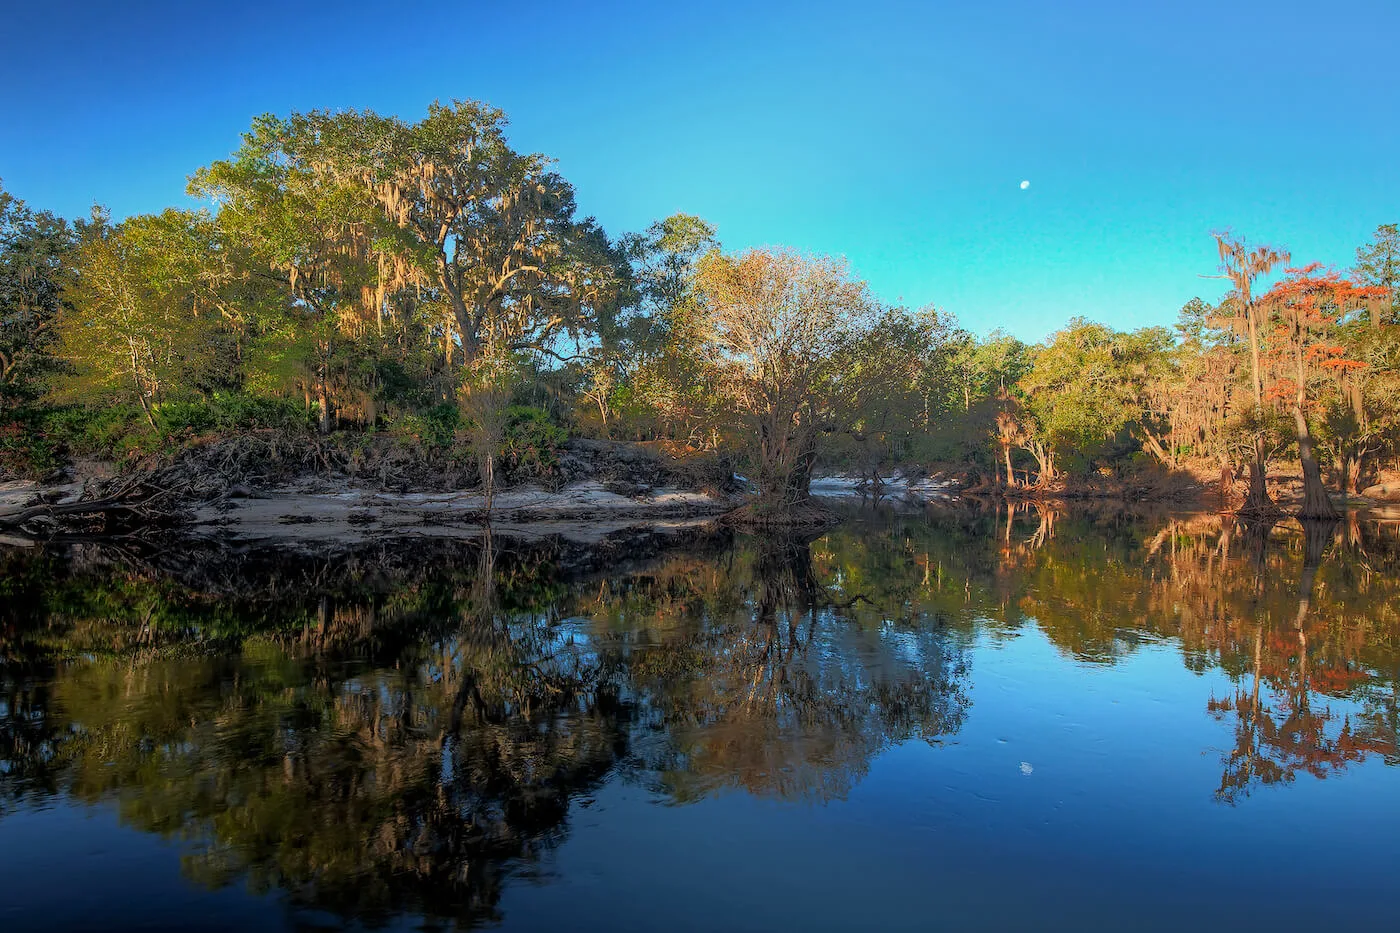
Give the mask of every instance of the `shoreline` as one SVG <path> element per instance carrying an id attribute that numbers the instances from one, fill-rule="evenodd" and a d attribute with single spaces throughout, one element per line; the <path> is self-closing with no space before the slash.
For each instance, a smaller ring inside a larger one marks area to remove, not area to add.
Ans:
<path id="1" fill-rule="evenodd" d="M 543 535 L 559 534 L 574 540 L 598 540 L 618 530 L 638 525 L 665 528 L 682 528 L 712 520 L 735 506 L 735 500 L 698 491 L 663 486 L 628 496 L 607 489 L 603 483 L 591 480 L 569 485 L 555 493 L 533 485 L 497 492 L 487 521 L 485 497 L 477 491 L 400 493 L 351 488 L 326 492 L 321 484 L 305 484 L 269 489 L 248 497 L 230 497 L 197 506 L 185 530 L 193 534 L 242 540 L 359 541 L 398 536 L 443 537 L 476 537 L 487 527 L 505 533 Z"/>
<path id="2" fill-rule="evenodd" d="M 665 533 L 701 526 L 743 505 L 750 498 L 742 493 L 722 493 L 675 484 L 648 486 L 585 478 L 553 491 L 538 485 L 522 485 L 497 492 L 488 516 L 485 497 L 477 490 L 406 492 L 360 485 L 349 477 L 310 476 L 262 489 L 236 487 L 210 499 L 174 500 L 175 520 L 163 524 L 135 522 L 138 531 L 148 527 L 205 539 L 220 538 L 234 543 L 353 544 L 394 537 L 477 538 L 486 530 L 517 536 L 560 536 L 579 543 L 597 542 L 624 529 L 642 527 Z M 1218 496 L 1206 487 L 1187 497 L 1139 498 L 1124 496 L 1121 489 L 1013 489 L 964 488 L 957 478 L 942 474 L 910 477 L 896 471 L 874 488 L 868 476 L 837 472 L 812 478 L 812 497 L 836 502 L 873 501 L 909 508 L 993 501 L 1071 509 L 1080 506 L 1145 506 L 1220 511 Z M 0 545 L 25 546 L 44 540 L 24 527 L 5 526 L 4 519 L 39 504 L 71 506 L 93 497 L 93 483 L 75 480 L 57 485 L 24 480 L 0 482 Z M 1369 512 L 1382 521 L 1395 520 L 1400 504 L 1365 497 L 1334 498 L 1345 511 Z M 44 517 L 34 525 L 57 532 L 64 528 L 58 520 Z M 1284 510 L 1290 506 L 1286 494 L 1278 500 Z"/>

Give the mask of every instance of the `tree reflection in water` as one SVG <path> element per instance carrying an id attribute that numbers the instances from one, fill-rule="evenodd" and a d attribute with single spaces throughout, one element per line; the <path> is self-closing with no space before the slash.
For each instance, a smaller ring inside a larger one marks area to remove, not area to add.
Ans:
<path id="1" fill-rule="evenodd" d="M 368 550 L 317 557 L 191 549 L 147 558 L 89 545 L 0 555 L 0 808 L 59 794 L 90 803 L 115 801 L 126 823 L 182 841 L 187 875 L 216 887 L 246 878 L 257 889 L 284 891 L 288 902 L 378 924 L 408 911 L 473 924 L 492 920 L 507 876 L 545 870 L 547 853 L 568 834 L 571 803 L 613 779 L 635 781 L 680 804 L 725 791 L 822 802 L 848 794 L 884 748 L 914 739 L 935 743 L 959 730 L 968 716 L 973 642 L 1033 626 L 1078 662 L 1106 665 L 1169 637 L 1190 669 L 1221 668 L 1236 688 L 1207 707 L 1234 732 L 1217 797 L 1237 804 L 1258 786 L 1329 774 L 1372 755 L 1397 764 L 1397 671 L 1400 667 L 1400 544 L 1394 528 L 1352 518 L 1341 526 L 1242 528 L 1212 515 L 1170 519 L 1012 507 L 922 515 L 865 511 L 814 540 L 704 534 L 669 550 L 640 534 L 583 552 L 554 541 L 389 542 Z"/>
<path id="2" fill-rule="evenodd" d="M 618 770 L 685 801 L 727 784 L 780 795 L 828 797 L 847 790 L 882 746 L 913 734 L 934 736 L 962 720 L 961 667 L 938 634 L 844 625 L 841 602 L 814 574 L 807 541 L 745 541 L 722 557 L 724 568 L 703 557 L 672 556 L 624 578 L 586 576 L 560 587 L 549 547 L 502 554 L 489 536 L 435 573 L 402 573 L 386 588 L 358 585 L 340 569 L 298 561 L 249 580 L 251 592 L 234 599 L 206 597 L 221 581 L 189 581 L 182 587 L 160 574 L 115 575 L 91 555 L 23 569 L 14 579 L 39 581 L 8 627 L 4 681 L 4 793 L 10 800 L 59 792 L 90 802 L 117 800 L 124 822 L 186 843 L 186 873 L 211 886 L 246 878 L 256 890 L 281 889 L 294 906 L 328 908 L 374 924 L 406 910 L 471 922 L 491 919 L 504 875 L 535 863 L 566 833 L 570 801 Z M 315 579 L 327 584 L 295 601 L 285 597 Z"/>
<path id="3" fill-rule="evenodd" d="M 1356 722 L 1351 715 L 1334 713 L 1327 701 L 1329 696 L 1344 696 L 1367 675 L 1349 658 L 1310 671 L 1310 631 L 1325 638 L 1331 633 L 1310 617 L 1319 572 L 1326 550 L 1336 537 L 1338 521 L 1302 521 L 1303 552 L 1297 587 L 1297 608 L 1291 631 L 1282 627 L 1267 632 L 1264 623 L 1255 627 L 1253 664 L 1249 690 L 1237 689 L 1228 700 L 1211 699 L 1209 709 L 1221 717 L 1234 716 L 1236 744 L 1225 757 L 1225 768 L 1216 797 L 1232 804 L 1259 785 L 1291 781 L 1302 772 L 1321 779 L 1375 753 L 1397 762 L 1395 680 L 1389 702 L 1373 695 Z M 1267 539 L 1260 536 L 1258 565 L 1262 566 Z M 1355 534 L 1347 539 L 1356 548 L 1362 543 Z"/>
<path id="4" fill-rule="evenodd" d="M 836 582 L 817 577 L 809 540 L 762 538 L 745 542 L 730 555 L 720 579 L 728 590 L 719 600 L 701 599 L 659 609 L 647 621 L 646 641 L 631 649 L 626 681 L 651 731 L 665 734 L 664 744 L 638 743 L 637 763 L 657 786 L 679 801 L 695 799 L 727 786 L 759 794 L 821 800 L 844 795 L 864 773 L 872 756 L 891 743 L 918 736 L 931 740 L 958 729 L 966 712 L 966 663 L 961 641 L 924 618 L 895 617 L 884 611 L 878 587 L 852 593 Z M 858 603 L 868 608 L 866 619 L 850 611 Z"/>

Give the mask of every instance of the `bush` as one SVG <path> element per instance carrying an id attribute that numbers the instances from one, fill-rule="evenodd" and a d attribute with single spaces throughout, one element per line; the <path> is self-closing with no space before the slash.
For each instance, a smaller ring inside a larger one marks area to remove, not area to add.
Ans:
<path id="1" fill-rule="evenodd" d="M 157 419 L 163 435 L 170 436 L 215 431 L 220 433 L 267 429 L 305 429 L 311 426 L 313 415 L 301 405 L 291 400 L 259 397 L 242 393 L 220 393 L 204 399 L 168 402 L 162 405 L 157 412 Z"/>
<path id="2" fill-rule="evenodd" d="M 41 432 L 34 419 L 21 417 L 13 421 L 0 423 L 0 478 L 40 478 L 56 469 L 60 464 L 61 458 L 55 444 Z"/>
<path id="3" fill-rule="evenodd" d="M 457 405 L 450 403 L 441 403 L 421 413 L 401 415 L 393 421 L 389 432 L 396 438 L 415 441 L 433 448 L 447 448 L 454 444 L 460 423 L 460 415 Z"/>
<path id="4" fill-rule="evenodd" d="M 164 437 L 185 433 L 200 433 L 211 430 L 215 423 L 214 415 L 208 402 L 202 400 L 169 402 L 162 405 L 156 412 L 156 420 Z"/>
<path id="5" fill-rule="evenodd" d="M 73 455 L 123 459 L 132 454 L 148 452 L 157 445 L 158 439 L 147 423 L 139 406 L 116 404 L 101 408 L 90 408 L 80 406 L 52 409 L 43 414 L 41 431 L 48 440 Z"/>
<path id="6" fill-rule="evenodd" d="M 544 410 L 527 406 L 511 406 L 505 412 L 505 427 L 501 455 L 513 477 L 518 478 L 547 476 L 554 472 L 559 463 L 558 450 L 567 437 L 567 432 L 551 422 Z"/>
<path id="7" fill-rule="evenodd" d="M 200 399 L 167 402 L 154 412 L 159 430 L 153 432 L 139 405 L 115 404 L 104 407 L 70 406 L 33 411 L 4 426 L 0 442 L 0 471 L 29 476 L 52 471 L 69 456 L 122 460 L 155 451 L 163 445 L 169 447 L 183 437 L 204 432 L 235 433 L 267 428 L 304 429 L 311 425 L 310 416 L 299 403 L 284 400 L 260 398 L 237 392 Z"/>

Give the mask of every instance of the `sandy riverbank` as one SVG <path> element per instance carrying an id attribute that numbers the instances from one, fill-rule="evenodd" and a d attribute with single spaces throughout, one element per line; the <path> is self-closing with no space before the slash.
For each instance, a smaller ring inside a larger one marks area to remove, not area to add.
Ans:
<path id="1" fill-rule="evenodd" d="M 383 537 L 414 536 L 439 538 L 477 536 L 487 518 L 485 497 L 477 490 L 417 492 L 391 491 L 309 477 L 304 480 L 268 488 L 240 490 L 203 501 L 184 503 L 185 516 L 178 525 L 183 533 L 245 541 L 328 543 L 334 541 L 351 544 Z M 645 487 L 586 479 L 552 490 L 532 485 L 500 491 L 494 498 L 489 518 L 492 529 L 504 533 L 563 537 L 582 542 L 601 539 L 624 528 L 644 526 L 660 531 L 679 530 L 708 522 L 743 503 L 746 496 L 668 486 Z M 44 486 L 33 482 L 0 483 L 0 516 L 20 511 L 42 501 L 56 504 L 76 501 L 85 494 L 82 483 Z M 882 499 L 914 505 L 954 499 L 955 484 L 925 479 L 912 482 L 896 474 L 879 489 Z M 870 498 L 871 491 L 861 476 L 831 475 L 813 480 L 813 495 L 830 499 Z"/>
<path id="2" fill-rule="evenodd" d="M 240 539 L 363 540 L 385 536 L 408 535 L 446 537 L 475 535 L 486 518 L 484 497 L 479 492 L 399 493 L 348 488 L 329 492 L 320 483 L 263 490 L 254 497 L 227 498 L 197 506 L 187 530 L 196 534 L 213 534 Z M 537 487 L 521 487 L 496 494 L 490 516 L 493 530 L 544 535 L 558 534 L 577 540 L 602 537 L 622 528 L 639 524 L 661 527 L 685 527 L 712 519 L 736 505 L 736 500 L 696 491 L 661 487 L 625 496 L 593 481 L 584 481 L 554 492 Z"/>

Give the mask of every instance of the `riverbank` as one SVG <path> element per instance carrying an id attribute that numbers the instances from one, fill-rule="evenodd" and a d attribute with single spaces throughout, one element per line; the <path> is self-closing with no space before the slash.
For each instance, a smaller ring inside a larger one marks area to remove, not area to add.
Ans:
<path id="1" fill-rule="evenodd" d="M 1239 508 L 1244 502 L 1247 481 L 1243 475 L 1227 474 L 1224 483 L 1218 465 L 1197 460 L 1173 470 L 1146 468 L 1124 476 L 1105 473 L 1062 475 L 1044 484 L 1020 483 L 1010 486 L 1001 481 L 993 483 L 963 475 L 960 492 L 966 496 L 1066 505 L 1090 501 L 1156 505 L 1227 512 Z M 1339 509 L 1373 508 L 1400 503 L 1400 474 L 1382 471 L 1359 493 L 1344 494 L 1329 483 L 1328 493 Z M 1270 497 L 1284 514 L 1297 511 L 1302 506 L 1304 495 L 1300 466 L 1296 463 L 1272 463 L 1266 479 Z"/>
<path id="2" fill-rule="evenodd" d="M 473 538 L 485 524 L 506 533 L 560 535 L 579 542 L 596 541 L 628 527 L 683 528 L 707 522 L 744 505 L 756 490 L 720 456 L 672 446 L 580 439 L 565 441 L 551 456 L 546 470 L 520 474 L 487 501 L 460 458 L 382 443 L 351 456 L 333 443 L 268 434 L 218 439 L 186 449 L 171 458 L 118 466 L 106 461 L 79 461 L 47 482 L 15 481 L 0 484 L 0 541 L 20 544 L 63 533 L 142 535 L 162 530 L 251 542 L 359 542 L 392 537 Z M 817 499 L 876 501 L 911 510 L 966 499 L 1027 502 L 1074 509 L 1074 503 L 1218 510 L 1239 504 L 1238 484 L 1223 498 L 1219 480 L 1198 469 L 1164 472 L 1144 470 L 1128 478 L 1097 474 L 1062 478 L 1045 486 L 991 486 L 962 471 L 896 471 L 875 481 L 868 474 L 830 473 L 813 478 L 810 491 Z M 1376 508 L 1400 496 L 1400 483 L 1385 477 L 1364 496 L 1334 497 L 1345 507 Z M 1270 491 L 1284 512 L 1294 510 L 1302 489 L 1283 464 L 1270 474 Z"/>
<path id="3" fill-rule="evenodd" d="M 588 480 L 553 491 L 532 485 L 496 493 L 488 513 L 486 499 L 480 492 L 401 493 L 349 488 L 331 492 L 314 483 L 266 490 L 255 496 L 223 499 L 201 505 L 192 512 L 187 530 L 197 534 L 213 534 L 243 540 L 334 540 L 350 542 L 388 536 L 458 537 L 474 533 L 489 520 L 493 529 L 508 533 L 555 534 L 581 541 L 600 538 L 631 525 L 683 527 L 708 521 L 735 506 L 736 498 L 674 487 L 649 487 L 629 495 L 609 489 L 600 481 Z"/>
<path id="4" fill-rule="evenodd" d="M 680 448 L 575 438 L 517 463 L 502 462 L 489 510 L 472 461 L 455 451 L 410 447 L 383 438 L 359 448 L 331 439 L 266 432 L 208 440 L 170 455 L 119 465 L 103 461 L 77 461 L 43 481 L 17 480 L 0 484 L 0 532 L 39 538 L 56 532 L 139 533 L 162 528 L 243 538 L 360 539 L 387 534 L 450 534 L 490 521 L 495 527 L 552 523 L 611 528 L 635 521 L 663 522 L 716 516 L 742 503 L 742 485 L 721 457 Z"/>

